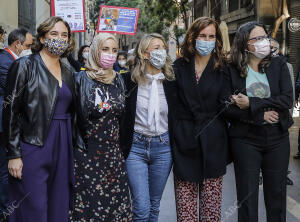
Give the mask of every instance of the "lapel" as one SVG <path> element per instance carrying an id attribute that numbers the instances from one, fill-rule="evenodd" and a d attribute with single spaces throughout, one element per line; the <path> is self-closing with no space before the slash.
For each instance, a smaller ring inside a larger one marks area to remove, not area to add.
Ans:
<path id="1" fill-rule="evenodd" d="M 197 105 L 197 107 L 200 103 L 200 106 L 204 108 L 205 106 L 205 94 L 207 94 L 209 89 L 214 85 L 215 81 L 215 75 L 213 67 L 214 61 L 213 55 L 210 59 L 202 74 L 200 81 L 205 81 L 204 88 L 202 91 L 204 90 L 204 93 L 202 93 L 200 91 L 196 82 L 195 72 L 194 57 L 195 56 L 191 57 L 191 58 L 189 63 L 185 63 L 184 62 L 185 66 L 181 66 L 181 72 L 178 72 L 181 74 L 180 78 L 182 82 L 184 93 L 187 100 L 190 106 L 193 106 L 193 103 Z"/>
<path id="2" fill-rule="evenodd" d="M 199 81 L 199 84 L 201 84 L 201 80 L 202 81 L 206 82 L 200 86 L 204 88 L 201 91 L 201 93 L 198 93 L 198 96 L 204 98 L 202 99 L 206 98 L 207 93 L 208 93 L 210 88 L 215 85 L 216 81 L 217 81 L 215 69 L 214 71 L 214 58 L 212 55 L 207 65 L 204 70 L 202 75 Z M 196 91 L 199 92 L 199 90 Z"/>
<path id="3" fill-rule="evenodd" d="M 10 57 L 11 60 L 15 61 L 16 59 L 14 55 L 12 53 L 10 49 L 6 48 L 5 51 Z"/>
<path id="4" fill-rule="evenodd" d="M 171 104 L 172 94 L 172 88 L 170 88 L 174 85 L 172 85 L 173 81 L 172 82 L 165 79 L 163 82 L 163 86 L 166 99 L 168 106 L 172 105 Z"/>
<path id="5" fill-rule="evenodd" d="M 241 77 L 240 74 L 240 73 L 237 69 L 232 66 L 230 68 L 230 73 L 233 73 L 232 78 L 235 81 L 232 81 L 233 83 L 236 82 L 236 85 L 233 85 L 233 94 L 243 93 L 243 94 L 247 95 L 246 90 L 246 79 L 245 77 Z"/>
<path id="6" fill-rule="evenodd" d="M 61 73 L 62 79 L 66 84 L 70 90 L 72 94 L 74 100 L 75 96 L 75 85 L 74 80 L 72 74 L 72 72 L 67 68 L 66 67 L 62 62 L 61 65 Z"/>
<path id="7" fill-rule="evenodd" d="M 129 82 L 128 86 L 128 90 L 126 92 L 126 97 L 130 98 L 129 99 L 129 104 L 131 111 L 131 115 L 132 119 L 135 119 L 136 113 L 137 94 L 138 90 L 138 84 L 134 82 L 130 79 Z"/>
<path id="8" fill-rule="evenodd" d="M 238 92 L 233 92 L 236 94 L 240 92 L 246 95 L 247 95 L 246 88 L 246 78 L 241 77 L 239 72 L 234 68 L 233 68 L 234 72 L 238 80 L 237 82 L 238 82 L 237 86 L 233 88 Z M 271 93 L 272 96 L 275 86 L 274 79 L 277 79 L 270 76 L 275 72 L 272 72 L 272 67 L 270 66 L 266 68 L 265 69 L 266 75 L 268 80 Z"/>
<path id="9" fill-rule="evenodd" d="M 183 87 L 182 87 L 184 95 L 188 103 L 191 100 L 198 100 L 200 99 L 197 93 L 195 73 L 194 58 L 194 56 L 192 56 L 189 62 L 182 61 L 182 66 L 181 64 L 179 74 L 180 76 L 180 80 Z"/>
<path id="10" fill-rule="evenodd" d="M 274 95 L 275 84 L 274 80 L 276 80 L 276 78 L 272 78 L 271 75 L 274 75 L 275 72 L 272 71 L 272 67 L 270 63 L 270 66 L 266 68 L 265 69 L 266 74 L 269 84 L 271 95 L 271 96 Z"/>

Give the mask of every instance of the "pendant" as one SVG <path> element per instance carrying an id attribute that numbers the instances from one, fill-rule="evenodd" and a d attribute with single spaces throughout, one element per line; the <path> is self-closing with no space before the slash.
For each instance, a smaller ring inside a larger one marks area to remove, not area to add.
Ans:
<path id="1" fill-rule="evenodd" d="M 101 108 L 103 108 L 107 110 L 111 109 L 110 108 L 110 107 L 109 103 L 105 102 L 104 101 L 101 105 Z"/>

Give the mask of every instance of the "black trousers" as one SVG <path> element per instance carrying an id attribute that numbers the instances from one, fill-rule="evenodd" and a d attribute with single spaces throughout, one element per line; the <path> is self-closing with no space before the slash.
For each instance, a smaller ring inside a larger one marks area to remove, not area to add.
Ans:
<path id="1" fill-rule="evenodd" d="M 10 213 L 7 211 L 8 205 L 8 162 L 6 158 L 6 152 L 4 146 L 4 137 L 2 131 L 0 134 L 0 222 L 7 222 L 8 220 L 8 216 L 6 216 Z"/>
<path id="2" fill-rule="evenodd" d="M 267 222 L 286 222 L 286 176 L 288 167 L 290 151 L 289 136 L 288 132 L 282 132 L 278 124 L 272 125 L 267 125 L 256 127 L 252 127 L 245 138 L 231 138 L 231 145 L 235 171 L 238 205 L 238 222 L 258 222 L 258 206 L 259 178 L 260 170 L 262 170 L 263 180 L 263 185 L 264 197 L 267 215 Z"/>

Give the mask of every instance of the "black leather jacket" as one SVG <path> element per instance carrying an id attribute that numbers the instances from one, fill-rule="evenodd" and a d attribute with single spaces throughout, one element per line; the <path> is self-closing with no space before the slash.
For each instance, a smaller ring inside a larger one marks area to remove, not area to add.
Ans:
<path id="1" fill-rule="evenodd" d="M 77 135 L 81 134 L 78 138 L 83 142 L 78 142 L 77 144 L 78 148 L 88 151 L 88 135 L 87 131 L 89 131 L 89 122 L 88 124 L 90 114 L 92 110 L 89 107 L 89 102 L 93 100 L 92 95 L 92 91 L 96 84 L 97 83 L 86 75 L 86 71 L 82 71 L 80 72 L 75 72 L 73 75 L 75 80 L 76 100 L 76 105 L 77 121 L 77 125 L 79 130 Z M 122 77 L 118 74 L 117 73 L 116 79 L 116 83 L 123 93 L 121 94 L 125 95 L 125 85 Z"/>
<path id="2" fill-rule="evenodd" d="M 47 136 L 55 109 L 59 87 L 58 81 L 55 78 L 46 67 L 39 54 L 35 54 L 18 59 L 18 60 L 13 63 L 8 73 L 7 84 L 5 94 L 5 99 L 3 103 L 3 116 L 2 118 L 8 159 L 18 158 L 22 156 L 20 145 L 20 140 L 33 145 L 39 146 L 43 146 Z M 75 86 L 71 71 L 61 62 L 61 69 L 62 79 L 67 85 L 71 91 L 73 96 L 73 101 L 70 110 L 72 118 L 73 143 L 80 143 L 80 139 L 77 135 L 75 125 L 76 120 L 75 109 Z"/>

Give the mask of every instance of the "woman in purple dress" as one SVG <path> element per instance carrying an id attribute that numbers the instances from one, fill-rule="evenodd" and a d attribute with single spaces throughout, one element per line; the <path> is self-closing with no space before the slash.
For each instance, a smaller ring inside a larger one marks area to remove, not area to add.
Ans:
<path id="1" fill-rule="evenodd" d="M 74 83 L 71 72 L 64 64 L 60 62 L 60 58 L 68 55 L 74 47 L 74 43 L 68 23 L 58 17 L 51 17 L 41 24 L 37 31 L 37 40 L 33 48 L 34 54 L 17 60 L 12 66 L 8 74 L 6 97 L 3 109 L 4 132 L 6 137 L 7 156 L 9 160 L 8 168 L 10 173 L 9 184 L 9 195 L 11 204 L 8 212 L 11 222 L 67 222 L 71 193 L 74 182 L 73 165 L 72 132 L 71 121 L 75 120 L 74 107 Z"/>

